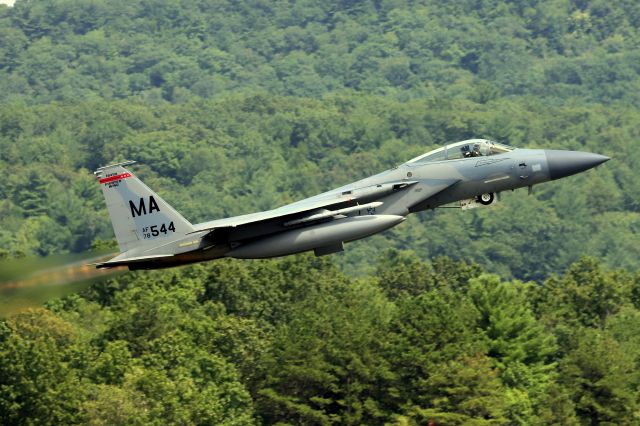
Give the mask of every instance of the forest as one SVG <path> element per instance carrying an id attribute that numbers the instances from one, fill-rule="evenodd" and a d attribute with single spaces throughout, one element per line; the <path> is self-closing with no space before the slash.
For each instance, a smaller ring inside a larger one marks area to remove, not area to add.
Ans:
<path id="1" fill-rule="evenodd" d="M 634 173 L 640 165 L 640 8 L 635 0 L 458 0 L 292 1 L 156 0 L 17 0 L 13 7 L 0 6 L 0 256 L 5 265 L 17 259 L 116 247 L 101 191 L 91 172 L 102 164 L 136 159 L 135 173 L 193 223 L 274 208 L 390 168 L 437 146 L 469 138 L 486 138 L 517 147 L 592 151 L 613 159 L 596 170 L 527 190 L 503 194 L 498 205 L 471 211 L 441 209 L 419 213 L 389 232 L 346 245 L 345 253 L 319 258 L 309 255 L 262 261 L 226 260 L 162 271 L 128 272 L 85 286 L 83 290 L 0 320 L 0 424 L 203 424 L 532 425 L 631 425 L 640 423 L 640 186 Z"/>

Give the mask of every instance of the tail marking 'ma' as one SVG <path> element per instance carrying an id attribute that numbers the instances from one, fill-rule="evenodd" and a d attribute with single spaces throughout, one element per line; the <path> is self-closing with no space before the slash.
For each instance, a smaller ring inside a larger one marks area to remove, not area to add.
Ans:
<path id="1" fill-rule="evenodd" d="M 149 200 L 148 203 L 149 207 L 149 211 L 147 214 L 146 206 L 144 198 L 140 198 L 137 207 L 132 200 L 129 200 L 129 204 L 131 211 L 132 218 L 133 217 L 154 213 L 152 212 L 156 211 L 160 211 L 157 203 L 155 200 L 154 196 L 149 196 Z"/>
<path id="2" fill-rule="evenodd" d="M 135 248 L 148 245 L 151 240 L 163 238 L 180 237 L 194 230 L 193 226 L 181 215 L 121 164 L 99 168 L 95 173 L 99 180 L 111 219 L 117 241 L 122 252 L 128 251 Z"/>

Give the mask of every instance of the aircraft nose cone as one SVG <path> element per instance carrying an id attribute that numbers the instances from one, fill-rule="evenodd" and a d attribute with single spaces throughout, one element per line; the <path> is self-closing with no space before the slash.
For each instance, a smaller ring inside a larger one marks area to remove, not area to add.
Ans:
<path id="1" fill-rule="evenodd" d="M 552 180 L 559 179 L 568 176 L 573 175 L 597 166 L 609 160 L 610 158 L 602 155 L 577 151 L 553 150 L 545 150 L 548 166 L 550 178 Z"/>

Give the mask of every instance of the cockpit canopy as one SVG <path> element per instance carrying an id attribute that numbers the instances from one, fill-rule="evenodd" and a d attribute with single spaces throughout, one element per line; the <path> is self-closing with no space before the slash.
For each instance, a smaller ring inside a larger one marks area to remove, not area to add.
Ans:
<path id="1" fill-rule="evenodd" d="M 412 159 L 407 162 L 415 164 L 458 159 L 473 157 L 488 156 L 500 154 L 514 150 L 515 148 L 506 145 L 491 141 L 482 139 L 472 139 L 459 142 L 453 143 L 426 153 Z"/>

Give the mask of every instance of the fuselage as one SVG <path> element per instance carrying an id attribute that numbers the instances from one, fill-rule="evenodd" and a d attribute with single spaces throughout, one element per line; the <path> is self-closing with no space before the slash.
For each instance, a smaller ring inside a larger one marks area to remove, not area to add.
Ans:
<path id="1" fill-rule="evenodd" d="M 153 269 L 225 257 L 248 258 L 263 258 L 281 256 L 312 250 L 319 256 L 343 250 L 343 243 L 363 238 L 390 228 L 402 222 L 408 214 L 435 208 L 469 199 L 485 205 L 494 202 L 494 196 L 502 191 L 528 187 L 581 172 L 607 161 L 609 157 L 583 152 L 534 149 L 515 149 L 488 141 L 476 139 L 457 143 L 435 150 L 388 170 L 349 184 L 273 210 L 192 225 L 192 231 L 184 235 L 177 235 L 160 245 L 148 243 L 113 259 L 134 269 Z"/>

